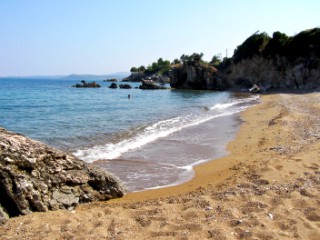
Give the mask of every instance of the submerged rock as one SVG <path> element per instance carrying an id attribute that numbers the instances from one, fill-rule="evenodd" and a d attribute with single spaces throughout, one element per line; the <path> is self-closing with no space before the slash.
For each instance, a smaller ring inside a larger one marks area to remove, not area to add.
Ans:
<path id="1" fill-rule="evenodd" d="M 59 150 L 50 147 L 42 143 L 4 129 L 0 127 L 0 222 L 4 222 L 7 217 L 17 216 L 22 214 L 26 214 L 36 211 L 44 212 L 49 210 L 66 209 L 71 209 L 81 203 L 99 200 L 107 200 L 124 196 L 125 188 L 118 178 L 107 172 L 93 165 L 86 163 L 71 155 Z"/>

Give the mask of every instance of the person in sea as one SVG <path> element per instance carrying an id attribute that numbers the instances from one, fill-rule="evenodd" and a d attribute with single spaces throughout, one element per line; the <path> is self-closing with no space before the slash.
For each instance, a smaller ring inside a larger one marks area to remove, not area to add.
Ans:
<path id="1" fill-rule="evenodd" d="M 129 93 L 128 95 L 128 99 L 132 98 L 131 97 Z"/>

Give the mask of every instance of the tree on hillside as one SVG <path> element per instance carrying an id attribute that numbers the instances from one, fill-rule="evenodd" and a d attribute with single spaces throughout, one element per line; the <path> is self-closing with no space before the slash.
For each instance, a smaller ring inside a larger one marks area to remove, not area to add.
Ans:
<path id="1" fill-rule="evenodd" d="M 144 72 L 146 70 L 145 66 L 141 65 L 138 69 L 139 72 Z"/>
<path id="2" fill-rule="evenodd" d="M 193 54 L 189 56 L 190 55 L 186 55 L 184 54 L 180 57 L 180 61 L 183 62 L 193 63 L 198 62 L 203 62 L 202 58 L 204 54 L 202 53 L 193 53 Z"/>
<path id="3" fill-rule="evenodd" d="M 222 61 L 221 54 L 217 54 L 219 55 L 214 55 L 212 59 L 209 64 L 214 67 L 216 68 L 220 65 Z"/>
<path id="4" fill-rule="evenodd" d="M 259 33 L 259 31 L 257 31 L 248 38 L 240 45 L 235 49 L 233 57 L 234 62 L 238 62 L 244 59 L 250 58 L 254 56 L 255 55 L 260 55 L 268 43 L 270 39 L 270 37 L 265 32 Z"/>
<path id="5" fill-rule="evenodd" d="M 289 37 L 285 34 L 278 31 L 273 33 L 273 37 L 270 40 L 266 47 L 264 51 L 264 55 L 266 56 L 275 55 L 284 55 L 285 53 L 285 47 L 289 40 Z"/>
<path id="6" fill-rule="evenodd" d="M 171 64 L 173 65 L 178 64 L 180 64 L 181 63 L 179 59 L 174 59 Z"/>
<path id="7" fill-rule="evenodd" d="M 134 73 L 138 72 L 138 69 L 136 67 L 132 67 L 130 70 L 130 72 Z"/>

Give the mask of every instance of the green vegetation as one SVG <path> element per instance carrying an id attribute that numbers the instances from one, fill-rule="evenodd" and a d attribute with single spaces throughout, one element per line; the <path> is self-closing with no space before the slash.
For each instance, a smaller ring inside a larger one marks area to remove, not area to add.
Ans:
<path id="1" fill-rule="evenodd" d="M 257 31 L 236 48 L 234 52 L 233 59 L 235 63 L 239 62 L 244 59 L 251 58 L 255 55 L 260 55 L 268 43 L 270 39 L 266 32 L 260 33 Z"/>
<path id="2" fill-rule="evenodd" d="M 144 66 L 136 67 L 132 67 L 130 71 L 132 73 L 143 73 L 149 75 L 153 74 L 157 74 L 162 76 L 167 75 L 171 69 L 175 67 L 182 66 L 182 64 L 199 64 L 204 66 L 213 66 L 202 59 L 204 54 L 202 53 L 194 53 L 191 55 L 184 55 L 184 54 L 179 58 L 181 59 L 174 59 L 170 64 L 170 60 L 164 60 L 160 58 L 155 62 L 154 62 L 146 68 Z M 219 62 L 215 62 L 216 65 Z M 217 59 L 219 58 L 218 56 Z"/>
<path id="3" fill-rule="evenodd" d="M 278 31 L 274 32 L 271 38 L 267 33 L 257 31 L 248 38 L 240 45 L 235 50 L 232 58 L 222 58 L 220 54 L 213 55 L 211 62 L 207 62 L 203 60 L 203 53 L 194 53 L 191 55 L 187 55 L 183 54 L 179 59 L 177 58 L 170 63 L 170 61 L 160 58 L 147 67 L 142 66 L 138 67 L 131 67 L 131 73 L 159 74 L 157 75 L 168 75 L 169 70 L 177 67 L 181 67 L 185 64 L 192 65 L 198 65 L 205 69 L 226 69 L 230 64 L 239 62 L 245 59 L 249 59 L 255 56 L 261 56 L 267 58 L 273 58 L 276 56 L 283 56 L 287 57 L 289 61 L 294 61 L 300 57 L 313 56 L 320 58 L 320 28 L 315 28 L 313 29 L 303 31 L 293 37 L 289 37 L 285 34 Z"/>
<path id="4" fill-rule="evenodd" d="M 157 62 L 154 62 L 150 65 L 149 65 L 145 71 L 146 74 L 152 74 L 157 73 L 161 75 L 162 75 L 170 70 L 170 67 L 171 65 L 169 60 L 164 60 L 161 58 L 159 58 Z"/>
<path id="5" fill-rule="evenodd" d="M 252 35 L 247 39 L 242 44 L 237 47 L 232 58 L 235 63 L 236 63 L 244 59 L 251 58 L 256 55 L 267 57 L 274 57 L 278 55 L 287 57 L 289 61 L 294 61 L 299 58 L 308 56 L 312 55 L 320 57 L 320 28 L 313 28 L 315 29 L 306 30 L 301 32 L 293 37 L 289 37 L 285 34 L 278 31 L 273 33 L 272 39 L 265 33 L 261 33 L 257 32 Z"/>
<path id="6" fill-rule="evenodd" d="M 130 71 L 132 73 L 139 73 L 152 74 L 156 73 L 162 75 L 170 70 L 171 66 L 171 65 L 170 61 L 166 60 L 164 60 L 161 58 L 160 58 L 156 61 L 158 62 L 154 62 L 146 68 L 145 66 L 136 67 L 132 67 Z"/>

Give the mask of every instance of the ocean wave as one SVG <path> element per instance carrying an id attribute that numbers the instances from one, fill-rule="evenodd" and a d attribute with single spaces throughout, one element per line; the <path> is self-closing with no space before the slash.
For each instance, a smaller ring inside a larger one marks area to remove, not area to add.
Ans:
<path id="1" fill-rule="evenodd" d="M 109 142 L 109 143 L 94 146 L 90 148 L 80 149 L 74 152 L 74 155 L 87 162 L 93 162 L 102 159 L 116 159 L 126 152 L 140 148 L 147 144 L 186 128 L 198 125 L 216 118 L 234 114 L 244 110 L 248 106 L 242 105 L 257 100 L 257 97 L 250 97 L 252 98 L 240 99 L 234 99 L 229 102 L 223 103 L 218 103 L 209 108 L 211 111 L 204 111 L 200 113 L 192 113 L 185 115 L 159 121 L 137 131 L 136 134 L 128 134 L 125 139 L 121 139 L 114 143 Z M 212 111 L 213 110 L 219 110 L 217 111 Z"/>

